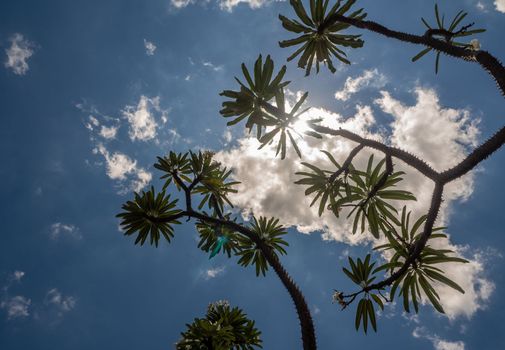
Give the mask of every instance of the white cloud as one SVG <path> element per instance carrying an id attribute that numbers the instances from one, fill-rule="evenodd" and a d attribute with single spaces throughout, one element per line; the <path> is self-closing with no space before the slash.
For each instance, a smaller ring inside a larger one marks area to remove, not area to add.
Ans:
<path id="1" fill-rule="evenodd" d="M 20 282 L 23 277 L 24 277 L 25 273 L 25 272 L 17 270 L 16 269 L 13 273 L 8 276 L 7 283 L 2 287 L 2 291 L 6 294 L 13 283 L 14 282 Z"/>
<path id="2" fill-rule="evenodd" d="M 469 148 L 477 144 L 478 134 L 477 121 L 471 119 L 469 110 L 447 108 L 440 106 L 436 93 L 432 89 L 415 88 L 417 100 L 413 106 L 406 106 L 386 92 L 374 103 L 384 112 L 391 115 L 393 119 L 390 125 L 390 132 L 376 127 L 373 111 L 370 106 L 357 106 L 355 115 L 347 118 L 321 108 L 313 108 L 301 117 L 299 131 L 303 133 L 303 120 L 323 118 L 322 124 L 337 129 L 341 127 L 363 136 L 400 147 L 416 154 L 430 162 L 437 170 L 444 170 L 464 158 Z M 292 184 L 300 178 L 293 174 L 303 168 L 294 151 L 290 149 L 284 162 L 275 157 L 276 142 L 258 151 L 259 142 L 253 137 L 246 136 L 239 139 L 235 148 L 217 153 L 216 157 L 225 165 L 233 168 L 235 178 L 243 183 L 237 186 L 238 193 L 229 196 L 233 203 L 244 210 L 245 215 L 251 212 L 258 216 L 275 216 L 288 226 L 295 226 L 301 233 L 323 232 L 323 238 L 353 244 L 371 241 L 370 235 L 351 234 L 351 222 L 345 220 L 345 213 L 339 220 L 327 211 L 319 218 L 315 207 L 308 208 L 312 198 L 304 195 L 304 187 Z M 451 264 L 445 267 L 448 276 L 452 278 L 466 290 L 465 295 L 442 285 L 439 289 L 447 315 L 451 319 L 462 315 L 469 317 L 485 305 L 493 289 L 493 284 L 484 277 L 484 260 L 476 254 L 469 264 Z M 310 138 L 298 141 L 304 161 L 326 169 L 332 169 L 331 164 L 319 150 L 327 150 L 341 163 L 356 145 L 341 138 L 325 137 L 321 140 Z M 399 161 L 394 160 L 395 169 L 407 172 L 400 187 L 411 190 L 418 198 L 418 202 L 409 202 L 408 207 L 416 218 L 427 212 L 433 187 L 432 182 Z M 450 204 L 457 200 L 466 200 L 473 193 L 474 175 L 470 173 L 448 186 L 444 195 L 444 204 L 439 217 L 438 225 L 447 224 L 450 212 Z M 447 240 L 437 239 L 437 247 L 451 249 L 467 255 L 468 250 L 452 244 Z M 359 167 L 364 167 L 369 154 L 368 150 L 356 157 L 355 162 Z"/>
<path id="3" fill-rule="evenodd" d="M 111 140 L 116 138 L 118 130 L 120 126 L 119 123 L 120 123 L 119 119 L 105 116 L 101 117 L 107 121 L 114 121 L 116 125 L 107 126 L 102 124 L 98 119 L 98 118 L 92 115 L 88 115 L 88 119 L 85 123 L 85 126 L 89 131 L 94 132 L 101 137 L 107 140 Z M 92 136 L 91 140 L 95 140 L 95 136 Z"/>
<path id="4" fill-rule="evenodd" d="M 386 77 L 381 73 L 380 74 L 376 68 L 372 70 L 365 70 L 362 75 L 355 78 L 349 77 L 346 80 L 343 89 L 335 93 L 335 98 L 338 100 L 347 101 L 351 96 L 364 88 L 368 86 L 372 86 L 376 88 L 380 88 L 384 87 L 387 81 Z"/>
<path id="5" fill-rule="evenodd" d="M 466 291 L 464 295 L 447 286 L 442 284 L 436 284 L 436 289 L 441 298 L 441 303 L 449 319 L 453 320 L 459 317 L 463 316 L 469 319 L 479 310 L 486 308 L 490 298 L 495 288 L 494 283 L 485 278 L 485 268 L 486 258 L 482 253 L 478 253 L 467 259 L 471 261 L 466 264 L 441 264 L 437 266 L 444 270 L 447 277 L 455 281 Z M 449 242 L 444 240 L 433 246 L 441 248 L 454 250 L 460 255 L 465 255 L 466 251 L 465 247 L 457 246 L 453 245 Z M 423 301 L 427 304 L 427 299 Z"/>
<path id="6" fill-rule="evenodd" d="M 271 2 L 271 0 L 218 0 L 218 2 L 220 9 L 230 12 L 237 6 L 241 3 L 247 4 L 251 9 L 257 9 Z"/>
<path id="7" fill-rule="evenodd" d="M 382 97 L 375 101 L 382 111 L 393 116 L 391 144 L 412 153 L 420 156 L 437 170 L 441 171 L 455 165 L 465 157 L 469 148 L 477 145 L 479 133 L 477 126 L 479 122 L 478 118 L 470 118 L 470 110 L 446 108 L 440 106 L 438 98 L 435 91 L 431 89 L 415 88 L 417 103 L 413 106 L 406 106 L 400 101 L 395 99 L 386 91 L 381 91 Z M 458 199 L 467 199 L 473 191 L 474 175 L 470 174 L 448 185 L 444 192 L 445 208 L 452 201 Z M 408 182 L 418 198 L 419 210 L 426 206 L 430 202 L 431 190 L 421 192 L 420 188 L 431 189 L 431 182 L 422 176 L 411 177 Z M 449 211 L 440 213 L 441 222 L 445 222 Z"/>
<path id="8" fill-rule="evenodd" d="M 505 13 L 505 0 L 495 0 L 494 3 L 495 7 L 497 11 Z"/>
<path id="9" fill-rule="evenodd" d="M 223 66 L 221 65 L 216 65 L 209 61 L 202 62 L 202 63 L 204 67 L 207 67 L 217 72 L 223 70 Z"/>
<path id="10" fill-rule="evenodd" d="M 144 41 L 144 45 L 146 50 L 146 54 L 149 56 L 155 55 L 154 54 L 154 53 L 157 48 L 157 47 L 153 42 L 147 41 L 145 38 Z"/>
<path id="11" fill-rule="evenodd" d="M 0 308 L 6 310 L 8 319 L 21 318 L 29 316 L 29 309 L 31 302 L 31 300 L 23 296 L 15 296 L 8 299 L 0 303 Z"/>
<path id="12" fill-rule="evenodd" d="M 77 239 L 81 239 L 82 237 L 79 230 L 76 226 L 70 224 L 66 224 L 59 222 L 52 224 L 50 230 L 50 235 L 51 239 L 55 240 L 59 239 L 62 235 L 67 235 Z"/>
<path id="13" fill-rule="evenodd" d="M 135 172 L 137 162 L 126 155 L 118 152 L 116 152 L 111 155 L 103 145 L 99 143 L 98 148 L 98 152 L 104 156 L 106 161 L 106 172 L 109 177 L 114 180 L 126 180 L 128 174 Z"/>
<path id="14" fill-rule="evenodd" d="M 6 68 L 10 68 L 15 74 L 20 75 L 24 75 L 29 70 L 29 66 L 27 61 L 33 54 L 33 44 L 24 38 L 22 34 L 16 33 L 10 38 L 11 46 L 7 49 L 5 51 L 7 55 L 7 60 L 4 64 Z"/>
<path id="15" fill-rule="evenodd" d="M 426 339 L 432 342 L 433 346 L 435 350 L 465 350 L 465 343 L 461 341 L 455 341 L 455 342 L 442 339 L 436 335 L 431 335 L 427 332 L 425 328 L 421 327 L 417 327 L 413 330 L 412 334 L 415 338 Z"/>
<path id="16" fill-rule="evenodd" d="M 71 296 L 63 296 L 62 293 L 55 288 L 49 290 L 46 295 L 45 302 L 48 305 L 52 305 L 57 308 L 58 312 L 62 314 L 71 310 L 74 309 L 77 302 L 76 298 Z"/>
<path id="17" fill-rule="evenodd" d="M 113 139 L 116 137 L 117 131 L 119 127 L 115 126 L 111 126 L 109 127 L 102 125 L 100 131 L 99 135 L 106 139 Z"/>
<path id="18" fill-rule="evenodd" d="M 170 0 L 171 5 L 176 8 L 179 8 L 177 9 L 183 8 L 191 4 L 195 3 L 196 0 Z"/>
<path id="19" fill-rule="evenodd" d="M 486 12 L 486 7 L 484 3 L 480 1 L 479 0 L 476 4 L 476 6 L 478 10 Z"/>
<path id="20" fill-rule="evenodd" d="M 222 267 L 218 267 L 209 269 L 205 271 L 204 275 L 204 279 L 207 280 L 214 278 L 224 273 L 225 272 L 225 268 L 223 265 Z"/>
<path id="21" fill-rule="evenodd" d="M 100 154 L 105 158 L 106 164 L 106 173 L 112 180 L 118 180 L 122 184 L 129 180 L 129 186 L 121 186 L 120 194 L 128 191 L 133 190 L 137 192 L 144 188 L 152 179 L 152 174 L 143 168 L 137 166 L 137 161 L 132 159 L 125 154 L 118 152 L 110 153 L 103 144 L 98 144 L 97 148 L 93 151 Z"/>
<path id="22" fill-rule="evenodd" d="M 222 137 L 224 139 L 225 143 L 225 145 L 231 142 L 233 138 L 233 136 L 230 130 L 228 129 L 226 129 L 223 134 Z"/>
<path id="23" fill-rule="evenodd" d="M 159 103 L 160 99 L 159 97 L 149 98 L 143 95 L 142 95 L 136 107 L 127 105 L 123 111 L 123 115 L 127 120 L 130 126 L 129 131 L 129 136 L 132 141 L 138 140 L 145 141 L 153 139 L 156 137 L 156 129 L 158 125 L 154 116 L 155 112 L 159 113 L 161 118 L 166 117 L 167 112 L 161 109 Z"/>
<path id="24" fill-rule="evenodd" d="M 234 11 L 232 10 L 241 3 L 246 4 L 252 9 L 258 9 L 275 0 L 217 0 L 217 5 L 218 3 L 220 9 L 224 11 L 230 12 Z M 180 9 L 198 3 L 202 4 L 206 4 L 210 2 L 210 0 L 170 0 L 170 3 L 173 8 Z M 277 1 L 283 1 L 279 0 Z"/>
<path id="25" fill-rule="evenodd" d="M 17 282 L 18 282 L 24 277 L 25 273 L 25 272 L 17 270 L 12 274 L 12 276 L 13 280 Z"/>

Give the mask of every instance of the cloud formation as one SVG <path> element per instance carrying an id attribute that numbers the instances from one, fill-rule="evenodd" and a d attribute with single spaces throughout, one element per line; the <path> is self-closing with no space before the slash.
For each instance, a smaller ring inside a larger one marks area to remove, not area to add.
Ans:
<path id="1" fill-rule="evenodd" d="M 105 162 L 96 162 L 95 164 L 100 166 L 104 164 L 107 176 L 111 179 L 117 181 L 118 193 L 123 194 L 132 191 L 140 191 L 152 180 L 152 174 L 143 167 L 139 166 L 137 161 L 122 151 L 111 151 L 112 145 L 117 144 L 116 139 L 124 143 L 126 136 L 126 132 L 120 134 L 121 123 L 127 123 L 128 135 L 129 140 L 133 142 L 140 140 L 145 142 L 145 147 L 151 147 L 153 143 L 158 146 L 164 148 L 179 141 L 181 137 L 175 129 L 168 127 L 168 110 L 160 108 L 160 97 L 149 97 L 141 95 L 136 106 L 126 106 L 121 110 L 122 118 L 112 117 L 102 114 L 95 107 L 84 102 L 75 106 L 83 112 L 89 113 L 84 122 L 85 127 L 90 131 L 90 139 L 93 146 L 93 153 L 102 156 Z"/>
<path id="2" fill-rule="evenodd" d="M 241 3 L 246 4 L 252 9 L 257 9 L 262 7 L 267 4 L 272 2 L 274 0 L 216 0 L 217 3 L 220 9 L 224 11 L 230 12 L 234 11 L 232 10 Z M 210 2 L 210 0 L 170 0 L 170 3 L 173 8 L 180 9 L 196 3 L 206 4 Z"/>
<path id="3" fill-rule="evenodd" d="M 130 158 L 130 157 L 123 153 L 118 152 L 110 153 L 103 144 L 99 143 L 94 152 L 102 155 L 106 162 L 106 173 L 111 180 L 118 180 L 120 188 L 120 193 L 125 193 L 131 190 L 138 192 L 146 186 L 152 180 L 152 174 L 143 168 L 137 166 L 137 161 Z"/>
<path id="4" fill-rule="evenodd" d="M 171 5 L 174 7 L 178 9 L 183 8 L 191 4 L 195 3 L 196 0 L 170 0 Z"/>
<path id="5" fill-rule="evenodd" d="M 159 114 L 159 117 L 162 121 L 167 115 L 167 111 L 161 109 L 159 103 L 160 99 L 159 97 L 149 98 L 143 95 L 142 95 L 137 105 L 138 106 L 126 106 L 122 112 L 124 118 L 126 118 L 129 124 L 129 136 L 132 141 L 138 140 L 143 141 L 154 139 L 156 136 L 156 130 L 158 126 L 155 116 L 155 112 Z"/>
<path id="6" fill-rule="evenodd" d="M 5 50 L 7 57 L 7 59 L 4 64 L 6 68 L 11 69 L 15 74 L 20 75 L 25 75 L 29 69 L 28 60 L 34 53 L 33 49 L 34 45 L 23 37 L 23 35 L 19 33 L 15 33 L 10 39 L 11 45 L 8 49 Z"/>
<path id="7" fill-rule="evenodd" d="M 146 54 L 149 56 L 153 56 L 157 47 L 153 42 L 147 41 L 145 38 L 144 40 L 144 46 L 146 50 Z"/>
<path id="8" fill-rule="evenodd" d="M 223 274 L 225 272 L 225 268 L 223 265 L 222 267 L 218 267 L 209 269 L 205 271 L 204 275 L 204 279 L 207 280 L 209 280 Z"/>
<path id="9" fill-rule="evenodd" d="M 0 303 L 0 309 L 5 309 L 7 313 L 7 318 L 9 319 L 20 318 L 24 318 L 30 316 L 29 309 L 31 302 L 31 300 L 23 296 L 18 295 L 7 299 Z"/>
<path id="10" fill-rule="evenodd" d="M 224 70 L 222 65 L 216 65 L 209 61 L 203 61 L 202 64 L 205 67 L 207 67 L 211 69 L 216 72 Z"/>
<path id="11" fill-rule="evenodd" d="M 426 339 L 432 342 L 433 346 L 435 350 L 465 350 L 465 343 L 461 341 L 455 341 L 455 342 L 442 339 L 436 335 L 431 335 L 427 332 L 425 328 L 421 327 L 416 327 L 412 333 L 415 338 Z"/>
<path id="12" fill-rule="evenodd" d="M 111 126 L 109 127 L 102 125 L 100 130 L 99 135 L 105 139 L 113 139 L 116 137 L 117 133 L 119 127 L 115 126 Z"/>
<path id="13" fill-rule="evenodd" d="M 470 110 L 442 107 L 434 90 L 418 87 L 414 91 L 417 100 L 414 105 L 407 106 L 384 91 L 373 107 L 378 108 L 392 118 L 388 131 L 377 127 L 372 106 L 356 106 L 356 114 L 345 118 L 341 115 L 321 108 L 312 108 L 302 116 L 296 127 L 301 134 L 307 127 L 303 121 L 315 118 L 323 118 L 321 124 L 330 127 L 347 129 L 362 136 L 388 143 L 414 153 L 425 159 L 439 171 L 452 166 L 465 157 L 467 150 L 477 144 L 478 138 L 477 119 L 470 119 Z M 275 157 L 276 142 L 258 151 L 259 142 L 254 138 L 246 136 L 239 139 L 235 148 L 217 153 L 217 158 L 225 165 L 233 168 L 235 178 L 243 183 L 237 186 L 238 193 L 229 196 L 233 203 L 244 210 L 245 215 L 250 214 L 278 217 L 286 226 L 295 226 L 301 233 L 322 232 L 323 238 L 353 244 L 365 243 L 371 240 L 370 235 L 351 235 L 351 224 L 342 214 L 342 219 L 337 219 L 328 211 L 319 217 L 316 208 L 308 208 L 312 198 L 304 195 L 304 188 L 293 183 L 299 178 L 293 174 L 303 169 L 294 151 L 290 149 L 284 162 Z M 466 295 L 449 288 L 439 287 L 449 319 L 464 315 L 469 317 L 485 304 L 493 289 L 493 284 L 484 277 L 484 261 L 480 255 L 470 256 L 471 264 L 451 264 L 445 267 L 448 277 L 452 278 L 466 290 Z M 319 150 L 327 150 L 341 163 L 356 145 L 343 139 L 326 137 L 322 139 L 306 138 L 297 142 L 302 152 L 304 161 L 325 169 L 332 170 L 331 164 Z M 413 192 L 418 198 L 417 202 L 409 202 L 408 207 L 416 218 L 427 212 L 433 187 L 432 182 L 395 159 L 395 170 L 401 170 L 407 173 L 399 187 Z M 444 204 L 438 222 L 439 226 L 447 224 L 450 213 L 450 204 L 457 200 L 465 200 L 473 193 L 474 175 L 470 173 L 447 187 L 444 197 Z M 449 240 L 437 239 L 437 247 L 451 249 L 465 255 L 469 254 L 468 249 L 451 244 Z M 363 168 L 370 153 L 368 149 L 354 159 L 358 168 Z M 377 153 L 378 160 L 384 156 Z"/>
<path id="14" fill-rule="evenodd" d="M 354 78 L 348 77 L 345 82 L 343 89 L 336 92 L 335 97 L 337 100 L 346 101 L 354 94 L 366 87 L 371 86 L 376 88 L 380 88 L 384 87 L 387 82 L 386 77 L 375 68 L 375 69 L 363 71 L 362 75 Z"/>
<path id="15" fill-rule="evenodd" d="M 25 272 L 17 270 L 12 274 L 12 280 L 18 282 L 24 277 L 25 273 Z"/>
<path id="16" fill-rule="evenodd" d="M 50 230 L 50 238 L 53 240 L 57 240 L 62 236 L 68 236 L 72 237 L 76 239 L 81 239 L 82 237 L 78 228 L 74 225 L 61 223 L 62 222 L 57 222 L 53 224 L 52 223 Z"/>
<path id="17" fill-rule="evenodd" d="M 58 289 L 54 288 L 48 291 L 45 298 L 45 303 L 48 305 L 54 306 L 57 310 L 60 316 L 64 313 L 68 312 L 75 308 L 77 301 L 75 297 L 69 296 L 64 296 Z"/>
<path id="18" fill-rule="evenodd" d="M 271 2 L 269 1 L 271 0 L 218 0 L 218 2 L 220 9 L 230 12 L 232 12 L 234 8 L 240 4 L 241 3 L 247 4 L 251 9 L 257 9 Z"/>
<path id="19" fill-rule="evenodd" d="M 495 0 L 494 3 L 496 10 L 500 12 L 505 13 L 505 0 Z"/>

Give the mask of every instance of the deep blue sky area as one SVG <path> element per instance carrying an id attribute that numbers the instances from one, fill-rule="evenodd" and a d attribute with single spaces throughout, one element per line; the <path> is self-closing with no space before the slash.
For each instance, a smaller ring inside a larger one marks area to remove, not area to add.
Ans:
<path id="1" fill-rule="evenodd" d="M 225 138 L 226 120 L 218 114 L 222 101 L 219 91 L 237 87 L 233 77 L 240 75 L 240 63 L 252 65 L 258 54 L 270 54 L 279 68 L 293 50 L 279 48 L 278 41 L 293 37 L 282 28 L 277 14 L 295 16 L 287 1 L 246 1 L 236 4 L 231 1 L 98 0 L 1 0 L 0 5 L 0 237 L 0 350 L 51 349 L 170 349 L 192 318 L 203 316 L 209 302 L 224 299 L 242 308 L 261 330 L 265 349 L 301 349 L 298 321 L 290 298 L 273 272 L 256 279 L 253 268 L 243 268 L 221 254 L 211 260 L 197 246 L 197 234 L 193 224 L 183 222 L 171 244 L 136 246 L 118 230 L 120 205 L 132 197 L 132 180 L 139 168 L 153 174 L 153 183 L 159 185 L 154 158 L 167 152 L 203 148 L 218 151 L 235 147 L 243 129 L 235 126 Z M 469 200 L 451 203 L 450 226 L 454 243 L 480 253 L 484 264 L 479 276 L 489 282 L 494 289 L 474 313 L 452 319 L 436 314 L 431 306 L 424 306 L 416 319 L 402 314 L 400 304 L 380 316 L 379 332 L 366 335 L 354 330 L 354 309 L 342 311 L 330 301 L 333 288 L 354 288 L 340 271 L 345 255 L 364 255 L 371 247 L 321 239 L 321 233 L 302 234 L 290 227 L 287 237 L 289 249 L 282 262 L 303 290 L 313 313 L 320 349 L 393 349 L 482 350 L 505 349 L 504 301 L 505 203 L 505 150 L 500 150 L 479 168 Z M 347 115 L 353 114 L 357 105 L 372 104 L 383 87 L 406 105 L 416 104 L 415 87 L 435 90 L 442 107 L 470 110 L 470 118 L 479 119 L 480 143 L 504 124 L 504 101 L 493 80 L 478 65 L 442 56 L 439 75 L 434 74 L 434 55 L 430 55 L 413 64 L 410 59 L 421 49 L 363 31 L 364 48 L 348 52 L 352 64 L 333 75 L 325 68 L 307 78 L 294 61 L 287 64 L 291 90 L 310 91 L 309 104 Z M 488 30 L 478 37 L 483 48 L 505 61 L 505 2 L 490 0 L 439 1 L 439 6 L 450 17 L 461 9 L 469 12 L 468 21 Z M 433 1 L 358 0 L 356 7 L 365 7 L 369 19 L 406 32 L 423 33 L 422 16 L 433 22 Z M 144 97 L 157 121 L 156 138 L 131 140 L 126 113 L 138 108 Z M 343 89 L 346 79 L 375 68 L 388 79 L 385 87 L 366 86 L 345 102 L 334 99 L 335 91 Z M 128 156 L 135 168 L 123 178 L 111 178 L 106 164 L 117 152 Z M 27 67 L 8 65 L 8 54 L 14 43 L 31 53 L 25 60 Z M 114 138 L 102 139 L 98 133 L 104 125 L 119 127 Z M 391 117 L 377 109 L 375 118 L 386 130 Z M 234 4 L 229 12 L 224 4 Z M 149 42 L 156 48 L 149 53 Z M 101 127 L 91 122 L 92 115 Z"/>

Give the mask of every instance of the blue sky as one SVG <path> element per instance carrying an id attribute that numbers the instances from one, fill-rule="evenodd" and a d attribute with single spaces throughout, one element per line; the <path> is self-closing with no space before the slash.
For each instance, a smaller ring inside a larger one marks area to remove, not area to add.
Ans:
<path id="1" fill-rule="evenodd" d="M 353 289 L 341 270 L 347 255 L 362 256 L 371 248 L 365 236 L 350 236 L 344 222 L 325 216 L 320 220 L 308 207 L 301 189 L 292 184 L 300 162 L 290 153 L 286 161 L 273 160 L 268 150 L 257 152 L 257 142 L 245 135 L 241 126 L 228 129 L 219 111 L 222 100 L 218 92 L 236 87 L 232 76 L 239 75 L 241 62 L 251 65 L 259 54 L 271 54 L 278 68 L 293 50 L 278 48 L 278 41 L 290 38 L 276 15 L 295 15 L 287 2 L 215 0 L 173 0 L 49 1 L 8 0 L 0 2 L 0 164 L 2 229 L 0 235 L 0 349 L 163 349 L 173 347 L 186 323 L 204 314 L 207 304 L 223 298 L 244 309 L 261 330 L 265 349 L 301 349 L 298 322 L 289 297 L 272 272 L 262 279 L 221 255 L 211 260 L 197 248 L 195 227 L 189 223 L 178 227 L 173 242 L 156 248 L 133 246 L 133 240 L 122 236 L 115 216 L 133 191 L 150 184 L 160 185 L 153 165 L 157 156 L 172 150 L 212 149 L 244 184 L 234 201 L 240 208 L 253 210 L 256 215 L 274 215 L 290 226 L 288 255 L 281 260 L 303 290 L 313 312 L 320 349 L 373 347 L 447 350 L 504 348 L 503 302 L 505 234 L 503 173 L 505 161 L 503 149 L 447 191 L 440 223 L 449 226 L 450 241 L 443 243 L 472 261 L 469 265 L 450 267 L 449 275 L 467 288 L 464 296 L 445 289 L 447 316 L 439 315 L 427 304 L 417 317 L 402 314 L 400 306 L 390 307 L 379 319 L 379 333 L 364 335 L 355 331 L 353 309 L 342 312 L 331 301 L 332 288 Z M 434 56 L 428 56 L 413 64 L 409 60 L 421 49 L 364 32 L 365 47 L 348 53 L 353 64 L 332 74 L 325 70 L 306 79 L 294 63 L 288 63 L 289 97 L 309 90 L 307 105 L 313 107 L 309 113 L 368 136 L 387 141 L 422 155 L 440 170 L 459 159 L 503 125 L 503 99 L 490 77 L 476 65 L 442 56 L 440 74 L 434 75 Z M 488 30 L 478 38 L 483 48 L 504 60 L 505 4 L 502 0 L 440 1 L 439 5 L 450 17 L 461 9 L 469 12 L 468 20 Z M 372 20 L 403 31 L 422 34 L 421 16 L 433 21 L 433 1 L 359 0 Z M 313 163 L 323 162 L 318 149 L 333 149 L 336 155 L 343 158 L 349 147 L 335 139 L 320 143 L 308 142 L 302 148 Z M 416 191 L 419 200 L 412 210 L 423 213 L 430 184 L 411 172 L 405 186 Z"/>

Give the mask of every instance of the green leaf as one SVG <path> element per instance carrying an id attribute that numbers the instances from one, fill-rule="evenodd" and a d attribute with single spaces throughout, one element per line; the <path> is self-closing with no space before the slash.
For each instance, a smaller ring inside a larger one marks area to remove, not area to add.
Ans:
<path id="1" fill-rule="evenodd" d="M 450 279 L 434 271 L 426 269 L 422 270 L 431 278 L 447 285 L 463 294 L 466 292 L 456 283 Z"/>
<path id="2" fill-rule="evenodd" d="M 373 328 L 376 333 L 377 331 L 377 326 L 375 312 L 372 301 L 370 300 L 366 300 L 367 303 L 368 313 L 372 327 Z"/>
<path id="3" fill-rule="evenodd" d="M 358 306 L 356 312 L 355 321 L 355 325 L 356 331 L 358 330 L 360 325 L 362 316 L 363 316 L 364 310 L 364 299 L 361 299 L 358 304 Z"/>
<path id="4" fill-rule="evenodd" d="M 301 153 L 292 135 L 288 129 L 287 132 L 287 133 L 293 146 L 293 147 L 299 158 L 303 158 L 302 157 Z"/>
<path id="5" fill-rule="evenodd" d="M 429 47 L 427 48 L 426 48 L 421 51 L 413 57 L 411 58 L 412 62 L 416 62 L 418 60 L 426 54 L 432 50 L 433 49 Z"/>

